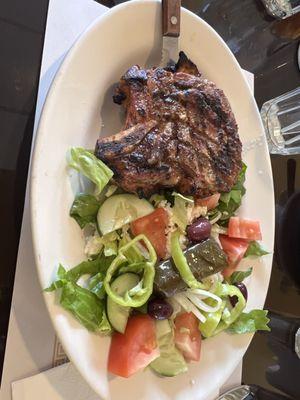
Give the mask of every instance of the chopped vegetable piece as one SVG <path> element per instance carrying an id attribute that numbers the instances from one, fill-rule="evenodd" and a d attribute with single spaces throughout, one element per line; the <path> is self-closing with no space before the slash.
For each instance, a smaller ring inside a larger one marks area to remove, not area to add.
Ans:
<path id="1" fill-rule="evenodd" d="M 157 259 L 155 251 L 149 240 L 147 239 L 145 235 L 139 235 L 126 245 L 119 249 L 118 255 L 111 264 L 107 271 L 104 281 L 104 284 L 107 295 L 118 304 L 122 306 L 139 307 L 143 305 L 149 298 L 153 290 L 153 284 L 155 272 L 154 266 Z M 116 293 L 111 286 L 111 282 L 117 273 L 119 273 L 121 268 L 123 273 L 130 272 L 142 273 L 142 277 L 137 286 L 128 291 L 122 296 Z M 147 248 L 149 255 L 148 259 L 144 258 L 143 262 L 136 264 L 132 264 L 128 265 L 129 260 L 126 255 L 129 250 L 136 248 L 136 244 L 140 241 L 144 241 L 143 242 Z"/>
<path id="2" fill-rule="evenodd" d="M 244 256 L 247 250 L 248 246 L 248 241 L 243 239 L 239 239 L 231 238 L 225 235 L 220 235 L 219 238 L 223 249 L 227 255 L 228 259 L 229 267 L 223 270 L 223 275 L 227 277 L 231 275 L 234 271 Z"/>
<path id="3" fill-rule="evenodd" d="M 203 313 L 206 319 L 205 323 L 201 322 L 199 324 L 199 328 L 202 335 L 206 338 L 212 336 L 214 332 L 221 320 L 222 314 L 226 304 L 226 301 L 223 300 L 221 306 L 218 311 L 214 312 Z M 205 302 L 207 302 L 207 304 L 211 304 L 212 301 L 213 300 L 209 299 Z"/>
<path id="4" fill-rule="evenodd" d="M 177 316 L 174 321 L 175 330 L 174 333 L 174 338 L 176 347 L 181 351 L 184 357 L 188 361 L 200 361 L 201 341 L 201 336 L 200 332 L 198 328 L 198 321 L 193 313 L 184 313 Z"/>
<path id="5" fill-rule="evenodd" d="M 58 280 L 52 283 L 45 291 L 51 292 L 57 289 L 62 289 L 60 299 L 60 303 L 62 307 L 69 311 L 90 331 L 99 331 L 103 333 L 107 333 L 111 331 L 110 325 L 106 317 L 104 304 L 103 300 L 105 296 L 103 285 L 104 274 L 112 261 L 114 257 L 106 257 L 100 255 L 94 260 L 84 261 L 68 271 L 60 264 L 57 274 Z M 83 288 L 76 283 L 83 275 L 89 275 L 90 277 L 86 284 L 87 288 Z"/>
<path id="6" fill-rule="evenodd" d="M 93 276 L 99 273 L 105 273 L 115 257 L 106 257 L 103 255 L 98 255 L 97 259 L 84 261 L 79 264 L 66 272 L 65 268 L 60 264 L 57 273 L 58 280 L 52 283 L 49 287 L 44 290 L 50 292 L 60 288 L 65 285 L 68 281 L 77 282 L 81 276 L 85 275 L 89 275 Z"/>
<path id="7" fill-rule="evenodd" d="M 245 271 L 236 271 L 230 276 L 229 283 L 232 284 L 240 283 L 249 276 L 251 275 L 253 269 L 252 267 Z"/>
<path id="8" fill-rule="evenodd" d="M 184 310 L 189 313 L 193 313 L 198 320 L 202 322 L 205 322 L 205 317 L 201 311 L 196 307 L 192 301 L 190 301 L 186 294 L 186 292 L 182 292 L 174 295 L 173 300 L 175 300 L 183 309 Z"/>
<path id="9" fill-rule="evenodd" d="M 193 274 L 190 268 L 186 258 L 181 248 L 179 239 L 180 235 L 178 231 L 173 233 L 171 237 L 171 255 L 173 259 L 175 265 L 182 279 L 189 287 L 194 288 L 202 288 L 205 286 L 198 281 Z"/>
<path id="10" fill-rule="evenodd" d="M 267 316 L 268 311 L 264 310 L 253 310 L 248 313 L 242 313 L 239 317 L 228 329 L 231 333 L 235 333 L 239 334 L 256 332 L 257 330 L 270 331 L 270 328 L 268 327 L 269 319 Z"/>
<path id="11" fill-rule="evenodd" d="M 230 237 L 243 239 L 250 240 L 261 240 L 262 238 L 259 221 L 249 220 L 251 219 L 245 219 L 237 217 L 231 217 L 229 221 L 228 230 L 228 236 Z"/>
<path id="12" fill-rule="evenodd" d="M 269 254 L 269 252 L 265 250 L 259 242 L 255 241 L 251 241 L 245 254 L 245 257 L 252 256 L 258 256 L 258 257 Z"/>
<path id="13" fill-rule="evenodd" d="M 118 229 L 138 218 L 142 217 L 153 212 L 154 209 L 150 202 L 145 199 L 141 199 L 136 196 L 132 194 L 115 194 L 106 199 L 99 209 L 97 216 L 98 227 L 101 233 L 105 235 Z"/>
<path id="14" fill-rule="evenodd" d="M 122 306 L 116 303 L 108 295 L 107 300 L 107 314 L 110 322 L 114 329 L 120 333 L 124 333 L 131 310 L 131 308 Z M 125 273 L 117 277 L 113 282 L 111 286 L 112 290 L 121 295 L 123 295 L 129 290 L 135 287 L 139 282 L 139 276 L 135 274 L 131 273 Z"/>
<path id="15" fill-rule="evenodd" d="M 146 315 L 137 315 L 129 318 L 124 335 L 116 332 L 112 335 L 108 360 L 108 371 L 113 374 L 124 377 L 128 377 L 147 366 L 160 355 L 159 348 L 156 341 L 156 334 L 155 323 L 153 319 Z"/>
<path id="16" fill-rule="evenodd" d="M 69 281 L 62 287 L 62 291 L 60 301 L 61 306 L 72 313 L 77 320 L 90 331 L 101 331 L 101 325 L 105 311 L 103 302 L 93 293 L 88 290 L 77 285 L 76 283 Z M 105 331 L 107 331 L 107 327 L 105 327 Z"/>
<path id="17" fill-rule="evenodd" d="M 237 283 L 234 283 L 234 287 L 235 286 L 240 290 L 244 297 L 247 302 L 248 296 L 248 294 L 247 287 L 241 282 Z M 230 296 L 229 299 L 232 306 L 235 307 L 235 306 L 238 301 L 238 300 L 237 296 Z"/>
<path id="18" fill-rule="evenodd" d="M 244 188 L 245 176 L 247 166 L 243 163 L 241 172 L 240 173 L 237 182 L 229 193 L 222 193 L 220 199 L 219 204 L 216 208 L 223 214 L 218 223 L 223 226 L 227 226 L 229 219 L 240 206 L 242 201 L 242 197 L 243 197 L 246 191 L 245 186 Z"/>
<path id="19" fill-rule="evenodd" d="M 76 195 L 75 199 L 71 207 L 70 212 L 70 216 L 75 219 L 78 224 L 80 228 L 84 228 L 88 223 L 92 223 L 96 222 L 96 218 L 98 210 L 100 205 L 98 200 L 93 196 L 89 194 L 85 194 L 79 193 L 81 194 Z"/>
<path id="20" fill-rule="evenodd" d="M 166 255 L 167 247 L 167 240 L 165 232 L 168 224 L 168 215 L 165 209 L 161 208 L 157 208 L 156 210 L 146 216 L 137 219 L 131 223 L 131 230 L 134 236 L 141 234 L 144 234 L 148 238 L 152 244 L 156 252 L 159 259 L 163 259 Z"/>
<path id="21" fill-rule="evenodd" d="M 101 237 L 101 242 L 103 243 L 104 247 L 104 255 L 107 257 L 112 256 L 116 256 L 118 253 L 118 244 L 119 236 L 115 231 L 110 233 L 109 233 Z"/>
<path id="22" fill-rule="evenodd" d="M 226 255 L 214 239 L 210 238 L 209 239 L 193 246 L 183 251 L 185 257 L 194 277 L 199 281 L 224 269 L 227 265 L 227 259 Z M 186 288 L 187 284 L 182 279 L 173 261 L 170 259 L 161 263 L 156 266 L 155 281 L 155 290 L 160 292 L 165 296 L 169 297 Z"/>
<path id="23" fill-rule="evenodd" d="M 217 327 L 213 333 L 215 335 L 227 328 L 238 318 L 244 309 L 246 305 L 246 300 L 241 292 L 236 286 L 227 284 L 223 284 L 219 283 L 214 293 L 222 298 L 228 299 L 228 296 L 232 297 L 235 296 L 237 297 L 237 301 L 234 307 L 230 309 L 228 307 L 226 303 L 221 319 L 221 320 Z"/>
<path id="24" fill-rule="evenodd" d="M 74 147 L 70 149 L 69 166 L 80 172 L 93 182 L 96 186 L 98 195 L 100 194 L 109 181 L 113 177 L 113 172 L 104 163 L 88 150 L 78 147 L 76 148 Z"/>
<path id="25" fill-rule="evenodd" d="M 105 275 L 103 273 L 99 272 L 90 278 L 88 285 L 88 289 L 93 293 L 100 299 L 102 300 L 106 297 L 106 293 L 105 291 L 103 282 L 104 278 Z"/>
<path id="26" fill-rule="evenodd" d="M 187 365 L 182 355 L 179 350 L 175 347 L 173 335 L 169 325 L 169 331 L 165 334 L 160 336 L 157 328 L 157 336 L 159 344 L 160 356 L 153 361 L 150 366 L 155 372 L 161 375 L 171 377 L 187 371 Z M 165 322 L 169 324 L 166 320 Z"/>
<path id="27" fill-rule="evenodd" d="M 212 209 L 216 208 L 219 202 L 220 197 L 220 193 L 217 193 L 215 194 L 205 198 L 200 199 L 196 199 L 196 205 L 198 206 L 207 207 L 208 210 L 212 210 Z"/>
<path id="28" fill-rule="evenodd" d="M 190 219 L 190 215 L 192 211 L 192 209 L 194 205 L 194 201 L 192 197 L 187 197 L 175 192 L 171 193 L 174 197 L 174 205 L 172 208 L 174 222 L 175 222 L 181 231 L 181 232 L 185 232 L 186 227 L 188 224 Z"/>

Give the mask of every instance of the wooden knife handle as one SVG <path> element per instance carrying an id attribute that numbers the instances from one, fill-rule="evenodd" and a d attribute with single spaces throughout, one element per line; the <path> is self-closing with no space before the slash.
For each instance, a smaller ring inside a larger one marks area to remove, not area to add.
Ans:
<path id="1" fill-rule="evenodd" d="M 179 37 L 180 33 L 180 14 L 181 0 L 162 0 L 162 30 L 163 36 Z"/>

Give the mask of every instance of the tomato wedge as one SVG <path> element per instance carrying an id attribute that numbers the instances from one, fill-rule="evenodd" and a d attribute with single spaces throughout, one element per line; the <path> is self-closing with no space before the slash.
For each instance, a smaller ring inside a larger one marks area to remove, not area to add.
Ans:
<path id="1" fill-rule="evenodd" d="M 160 353 L 156 340 L 156 336 L 155 323 L 153 319 L 147 315 L 137 315 L 129 318 L 124 335 L 123 334 L 116 332 L 112 336 L 108 360 L 108 371 L 113 374 L 124 377 L 128 377 L 149 365 L 152 361 L 158 357 Z"/>
<path id="2" fill-rule="evenodd" d="M 250 240 L 261 240 L 262 238 L 259 221 L 258 221 L 236 217 L 232 217 L 229 219 L 228 232 L 228 236 L 231 237 Z"/>
<path id="3" fill-rule="evenodd" d="M 199 322 L 193 313 L 187 313 L 187 312 L 177 316 L 174 321 L 175 328 L 174 333 L 174 339 L 176 347 L 180 350 L 187 361 L 199 361 L 200 357 L 201 345 L 201 335 L 199 329 Z"/>
<path id="4" fill-rule="evenodd" d="M 202 206 L 203 207 L 207 207 L 208 211 L 209 210 L 216 208 L 218 204 L 220 197 L 220 193 L 217 193 L 215 194 L 205 198 L 199 199 L 196 200 L 196 205 Z"/>
<path id="5" fill-rule="evenodd" d="M 162 259 L 166 256 L 167 246 L 167 240 L 165 232 L 168 224 L 168 214 L 166 210 L 162 208 L 158 208 L 150 214 L 135 220 L 131 224 L 131 230 L 134 236 L 141 234 L 145 234 L 152 244 L 157 254 L 158 258 Z"/>
<path id="6" fill-rule="evenodd" d="M 226 235 L 219 235 L 219 239 L 221 243 L 222 247 L 226 254 L 228 258 L 229 267 L 223 270 L 222 272 L 224 276 L 230 276 L 244 256 L 247 250 L 249 243 L 247 240 L 241 239 L 237 239 L 229 237 Z"/>

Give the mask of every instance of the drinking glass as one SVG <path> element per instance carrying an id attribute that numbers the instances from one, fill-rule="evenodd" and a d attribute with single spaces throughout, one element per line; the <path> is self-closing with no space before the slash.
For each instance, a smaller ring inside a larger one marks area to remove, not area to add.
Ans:
<path id="1" fill-rule="evenodd" d="M 267 138 L 270 153 L 279 154 L 300 154 L 300 86 L 292 91 L 286 93 L 274 99 L 270 100 L 263 104 L 261 111 L 261 115 Z"/>
<path id="2" fill-rule="evenodd" d="M 268 12 L 268 13 L 277 18 L 281 19 L 286 18 L 300 11 L 300 0 L 262 0 Z"/>

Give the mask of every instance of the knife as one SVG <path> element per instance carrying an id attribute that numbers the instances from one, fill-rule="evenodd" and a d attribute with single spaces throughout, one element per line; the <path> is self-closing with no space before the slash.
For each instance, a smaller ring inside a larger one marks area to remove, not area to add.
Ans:
<path id="1" fill-rule="evenodd" d="M 280 394 L 269 391 L 261 387 L 254 385 L 248 386 L 250 385 L 243 385 L 230 390 L 222 395 L 216 400 L 288 400 L 287 397 Z"/>
<path id="2" fill-rule="evenodd" d="M 181 4 L 181 0 L 162 0 L 162 33 L 163 37 L 162 46 L 162 57 L 160 65 L 161 67 L 165 67 L 169 65 L 177 62 L 178 58 L 178 45 L 180 33 L 180 20 Z"/>

